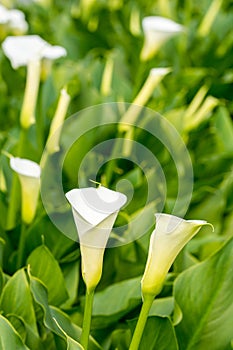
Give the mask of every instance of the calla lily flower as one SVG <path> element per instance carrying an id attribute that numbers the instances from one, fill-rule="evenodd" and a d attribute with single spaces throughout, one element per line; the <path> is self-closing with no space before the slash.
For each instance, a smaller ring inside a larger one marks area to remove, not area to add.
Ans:
<path id="1" fill-rule="evenodd" d="M 140 57 L 142 61 L 146 61 L 152 58 L 156 54 L 158 50 L 167 40 L 183 31 L 184 27 L 168 18 L 157 16 L 151 16 L 145 17 L 142 21 L 142 26 L 144 34 L 144 42 Z"/>
<path id="2" fill-rule="evenodd" d="M 24 13 L 22 11 L 14 9 L 9 10 L 2 5 L 0 5 L 0 25 L 4 25 L 5 26 L 5 30 L 6 32 L 10 32 L 17 35 L 24 34 L 28 29 L 28 23 L 26 22 Z"/>
<path id="3" fill-rule="evenodd" d="M 30 61 L 46 58 L 45 59 L 53 60 L 62 57 L 66 56 L 66 51 L 64 47 L 50 45 L 50 44 L 37 35 L 26 35 L 22 36 L 12 37 L 10 36 L 5 39 L 2 45 L 3 50 L 5 54 L 9 59 L 13 68 L 16 69 L 22 66 L 27 66 Z"/>
<path id="4" fill-rule="evenodd" d="M 155 214 L 156 220 L 156 227 L 151 236 L 148 257 L 144 274 L 141 283 L 143 297 L 150 295 L 155 297 L 161 290 L 167 274 L 176 257 L 184 246 L 198 233 L 202 226 L 209 224 L 205 221 L 199 220 L 185 220 L 175 216 L 166 214 Z"/>
<path id="5" fill-rule="evenodd" d="M 100 279 L 102 274 L 103 258 L 104 252 L 108 239 L 117 216 L 120 209 L 126 202 L 127 198 L 124 194 L 110 190 L 100 185 L 97 189 L 93 188 L 74 189 L 66 193 L 66 197 L 71 205 L 74 219 L 78 233 L 82 259 L 82 273 L 88 292 L 90 292 L 94 290 Z"/>
<path id="6" fill-rule="evenodd" d="M 11 157 L 10 161 L 10 165 L 13 170 L 18 174 L 21 186 L 22 200 L 22 218 L 24 223 L 29 224 L 31 223 L 35 215 L 38 199 L 40 184 L 40 179 L 41 171 L 40 166 L 36 163 L 30 160 L 26 159 Z"/>
<path id="7" fill-rule="evenodd" d="M 39 36 L 37 35 L 30 35 L 26 36 L 22 36 L 14 37 L 10 36 L 5 39 L 2 45 L 3 51 L 10 61 L 13 68 L 16 69 L 22 66 L 27 66 L 27 79 L 23 103 L 20 116 L 20 123 L 23 129 L 28 129 L 33 124 L 35 123 L 35 110 L 37 99 L 41 75 L 41 60 L 44 59 L 50 62 L 55 59 L 66 56 L 66 50 L 60 46 L 53 46 L 48 43 Z"/>
<path id="8" fill-rule="evenodd" d="M 60 93 L 60 96 L 55 114 L 50 127 L 48 139 L 47 149 L 50 154 L 52 154 L 60 150 L 59 143 L 61 131 L 61 128 L 63 124 L 66 115 L 70 100 L 70 96 L 67 92 L 66 89 L 62 89 Z"/>

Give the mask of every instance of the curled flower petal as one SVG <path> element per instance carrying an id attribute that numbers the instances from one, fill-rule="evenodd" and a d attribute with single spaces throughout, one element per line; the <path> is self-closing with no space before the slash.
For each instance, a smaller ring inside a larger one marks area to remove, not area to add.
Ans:
<path id="1" fill-rule="evenodd" d="M 165 42 L 172 37 L 178 34 L 184 30 L 183 26 L 167 18 L 158 16 L 149 16 L 142 19 L 142 26 L 144 34 L 144 42 L 143 47 L 141 53 L 141 60 L 144 61 L 151 59 L 155 55 L 158 50 L 163 44 Z"/>
<path id="2" fill-rule="evenodd" d="M 166 214 L 156 214 L 156 227 L 151 236 L 147 262 L 144 274 L 141 283 L 143 295 L 156 295 L 160 292 L 167 274 L 175 259 L 181 250 L 199 231 L 201 227 L 208 224 L 206 221 L 200 220 L 185 220 L 175 216 Z"/>
<path id="3" fill-rule="evenodd" d="M 2 45 L 3 50 L 5 54 L 11 62 L 13 68 L 17 69 L 18 67 L 25 66 L 31 61 L 40 59 L 44 58 L 51 59 L 51 60 L 56 59 L 60 57 L 66 56 L 66 51 L 63 47 L 50 45 L 50 44 L 37 35 L 27 35 L 23 36 L 12 37 L 10 36 L 5 39 Z"/>
<path id="4" fill-rule="evenodd" d="M 77 228 L 80 244 L 82 260 L 82 274 L 88 291 L 93 290 L 96 286 L 101 278 L 104 252 L 108 239 L 117 216 L 120 209 L 126 202 L 127 198 L 124 194 L 110 190 L 102 186 L 101 185 L 98 189 L 92 188 L 74 189 L 66 193 L 66 197 L 71 205 L 74 219 Z"/>
<path id="5" fill-rule="evenodd" d="M 41 171 L 40 166 L 36 163 L 30 160 L 26 159 L 12 157 L 10 160 L 10 165 L 13 170 L 18 174 L 21 186 L 22 200 L 22 219 L 26 224 L 30 224 L 35 216 L 40 186 L 40 179 Z"/>

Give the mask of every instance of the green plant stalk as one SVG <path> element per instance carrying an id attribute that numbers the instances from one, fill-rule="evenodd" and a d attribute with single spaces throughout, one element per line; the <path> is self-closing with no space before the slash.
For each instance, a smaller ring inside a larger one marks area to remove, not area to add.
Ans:
<path id="1" fill-rule="evenodd" d="M 94 290 L 89 291 L 87 290 L 86 292 L 85 305 L 83 323 L 82 332 L 80 342 L 81 344 L 84 348 L 86 350 L 88 349 L 88 344 L 90 331 L 91 321 L 92 311 L 94 294 Z"/>
<path id="2" fill-rule="evenodd" d="M 17 269 L 21 268 L 23 263 L 24 252 L 26 236 L 26 229 L 27 227 L 25 223 L 23 222 L 22 221 L 21 227 L 21 231 L 19 241 L 17 259 Z"/>
<path id="3" fill-rule="evenodd" d="M 8 230 L 9 230 L 15 227 L 16 217 L 18 206 L 17 194 L 19 190 L 19 184 L 17 176 L 17 175 L 14 171 L 12 178 L 12 184 L 10 193 L 8 210 L 7 215 L 7 222 L 6 226 Z M 19 157 L 23 156 L 24 148 L 26 143 L 27 135 L 27 129 L 21 127 L 17 154 Z"/>
<path id="4" fill-rule="evenodd" d="M 139 317 L 133 336 L 129 349 L 130 350 L 137 350 L 139 347 L 140 343 L 143 333 L 146 323 L 151 306 L 154 300 L 154 296 L 152 295 L 146 295 L 144 299 L 143 303 Z"/>

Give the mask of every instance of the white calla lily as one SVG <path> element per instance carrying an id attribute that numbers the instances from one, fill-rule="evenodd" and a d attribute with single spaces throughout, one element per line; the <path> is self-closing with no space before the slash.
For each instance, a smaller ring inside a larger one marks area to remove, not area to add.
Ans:
<path id="1" fill-rule="evenodd" d="M 143 297 L 149 295 L 154 296 L 158 294 L 161 290 L 167 274 L 176 257 L 184 246 L 198 233 L 202 226 L 209 224 L 205 221 L 201 220 L 185 220 L 175 216 L 166 214 L 155 214 L 156 218 L 156 227 L 151 236 L 150 243 L 149 252 L 145 270 L 141 283 Z"/>
<path id="2" fill-rule="evenodd" d="M 57 59 L 63 57 L 67 55 L 65 48 L 59 46 L 55 46 L 51 45 L 47 42 L 37 35 L 26 35 L 24 36 L 18 36 L 16 37 L 10 36 L 5 39 L 2 45 L 3 51 L 10 61 L 13 68 L 16 69 L 19 67 L 28 65 L 30 61 L 32 61 L 45 58 L 51 60 Z"/>
<path id="3" fill-rule="evenodd" d="M 0 5 L 0 24 L 6 26 L 5 31 L 7 32 L 11 32 L 14 34 L 21 34 L 25 33 L 28 29 L 28 23 L 26 22 L 24 13 L 22 11 L 15 9 L 8 9 L 6 8 L 2 5 Z"/>
<path id="4" fill-rule="evenodd" d="M 130 350 L 138 350 L 140 343 L 149 313 L 151 307 L 155 296 L 159 294 L 161 290 L 167 274 L 176 257 L 184 246 L 198 233 L 202 226 L 209 224 L 205 221 L 201 220 L 185 220 L 172 215 L 158 213 L 155 214 L 156 220 L 156 227 L 151 236 L 148 257 L 143 277 L 141 283 L 141 287 L 143 299 L 143 303 L 137 324 L 133 336 L 129 349 Z"/>
<path id="5" fill-rule="evenodd" d="M 152 58 L 156 54 L 158 50 L 167 40 L 176 35 L 184 31 L 184 27 L 170 19 L 164 17 L 156 16 L 151 16 L 143 18 L 142 22 L 142 26 L 144 34 L 144 42 L 140 57 L 142 61 L 146 61 Z"/>
<path id="6" fill-rule="evenodd" d="M 74 219 L 77 228 L 80 244 L 82 260 L 82 273 L 88 292 L 93 291 L 101 278 L 104 252 L 108 239 L 117 216 L 120 209 L 126 202 L 127 198 L 124 194 L 110 190 L 100 185 L 97 189 L 93 188 L 74 189 L 66 193 L 66 197 L 71 205 Z"/>
<path id="7" fill-rule="evenodd" d="M 35 215 L 37 205 L 40 186 L 40 179 L 41 171 L 40 166 L 36 163 L 30 160 L 16 157 L 11 157 L 10 161 L 10 165 L 13 170 L 17 173 L 20 181 L 21 186 L 22 200 L 22 218 L 24 223 L 29 224 L 31 223 Z"/>
<path id="8" fill-rule="evenodd" d="M 23 129 L 28 129 L 33 124 L 35 123 L 35 111 L 37 100 L 41 75 L 41 60 L 44 59 L 48 62 L 61 57 L 66 56 L 66 51 L 64 47 L 50 45 L 50 44 L 37 35 L 27 35 L 23 36 L 19 36 L 15 37 L 11 36 L 7 37 L 2 44 L 3 51 L 10 61 L 13 68 L 16 69 L 22 66 L 27 66 L 27 76 L 26 85 L 23 103 L 20 116 L 20 123 Z M 42 72 L 43 70 L 43 64 L 42 66 Z"/>

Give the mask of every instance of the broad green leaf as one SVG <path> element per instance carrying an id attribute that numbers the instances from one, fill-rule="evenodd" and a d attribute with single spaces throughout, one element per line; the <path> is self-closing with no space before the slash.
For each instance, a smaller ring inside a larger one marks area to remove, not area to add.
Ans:
<path id="1" fill-rule="evenodd" d="M 62 330 L 71 338 L 79 342 L 81 335 L 81 328 L 72 323 L 68 316 L 63 312 L 57 308 L 52 306 L 49 306 L 48 301 L 48 296 L 46 288 L 41 282 L 40 280 L 36 278 L 29 274 L 30 282 L 30 286 L 33 297 L 36 303 L 40 306 L 43 311 L 43 322 L 45 326 L 55 334 L 64 339 L 64 334 L 58 326 L 57 324 L 62 325 Z M 90 339 L 90 350 L 97 350 L 101 348 L 98 345 L 94 340 L 95 339 Z M 56 321 L 55 323 L 54 318 Z"/>
<path id="2" fill-rule="evenodd" d="M 22 318 L 17 316 L 17 315 L 12 314 L 8 314 L 7 317 L 7 318 L 13 326 L 17 332 L 20 336 L 23 341 L 25 342 L 27 334 L 27 330 L 23 319 Z"/>
<path id="3" fill-rule="evenodd" d="M 232 296 L 233 284 L 233 238 L 225 244 L 225 246 L 214 255 L 205 261 L 181 273 L 175 282 L 174 289 L 174 296 L 182 312 L 183 316 L 181 323 L 177 327 L 177 334 L 181 350 L 203 350 L 207 349 L 216 350 L 222 350 L 229 349 L 232 338 L 233 310 L 233 300 Z"/>
<path id="4" fill-rule="evenodd" d="M 9 317 L 8 316 L 14 315 L 23 321 L 26 328 L 27 334 L 26 342 L 29 347 L 36 346 L 40 349 L 40 340 L 37 328 L 36 318 L 33 304 L 33 300 L 31 295 L 29 286 L 26 275 L 24 269 L 20 269 L 11 277 L 5 285 L 3 289 L 0 301 L 0 306 L 3 312 L 4 316 Z M 22 332 L 22 336 L 24 335 L 24 331 L 21 327 Z"/>
<path id="5" fill-rule="evenodd" d="M 84 348 L 76 341 L 67 335 L 66 333 L 59 324 L 55 318 L 54 319 L 54 320 L 58 327 L 62 332 L 66 338 L 67 342 L 67 350 L 84 350 Z"/>
<path id="6" fill-rule="evenodd" d="M 129 348 L 129 346 L 131 338 L 131 333 L 130 329 L 117 329 L 112 332 L 111 339 L 111 349 L 114 348 L 112 349 L 124 350 Z"/>
<path id="7" fill-rule="evenodd" d="M 92 325 L 93 328 L 103 328 L 112 323 L 115 322 L 125 315 L 141 303 L 141 290 L 140 285 L 141 277 L 131 279 L 111 285 L 104 290 L 95 294 L 94 298 L 92 316 L 93 314 Z"/>
<path id="8" fill-rule="evenodd" d="M 32 275 L 40 279 L 45 285 L 48 291 L 49 303 L 55 305 L 59 305 L 63 303 L 68 298 L 68 294 L 65 285 L 65 281 L 62 272 L 58 263 L 52 254 L 46 246 L 42 245 L 34 250 L 30 255 L 27 260 L 27 262 L 30 266 L 30 271 Z"/>
<path id="9" fill-rule="evenodd" d="M 163 317 L 150 316 L 147 320 L 146 326 L 144 330 L 140 345 L 139 350 L 151 349 L 168 350 L 178 350 L 178 347 L 174 329 L 171 322 L 169 318 L 166 317 L 162 318 Z M 132 331 L 133 332 L 135 328 L 137 320 L 133 320 L 129 322 L 129 324 Z"/>
<path id="10" fill-rule="evenodd" d="M 51 306 L 50 309 L 52 317 L 56 319 L 57 322 L 61 325 L 63 330 L 69 337 L 78 342 L 80 341 L 82 329 L 73 323 L 71 321 L 67 315 L 59 309 L 55 307 Z M 100 350 L 101 348 L 99 344 L 90 336 L 89 342 L 89 346 L 90 350 Z"/>
<path id="11" fill-rule="evenodd" d="M 63 307 L 68 308 L 68 306 L 70 306 L 76 301 L 79 282 L 80 273 L 79 266 L 80 265 L 78 261 L 73 261 L 73 262 L 65 264 L 62 266 L 62 270 L 64 277 L 66 285 L 66 288 L 68 292 L 69 298 L 65 304 L 64 303 Z"/>
<path id="12" fill-rule="evenodd" d="M 151 307 L 149 314 L 151 316 L 155 316 L 166 317 L 171 316 L 171 315 L 174 310 L 175 305 L 173 297 L 166 297 L 168 298 L 163 298 L 155 299 Z"/>
<path id="13" fill-rule="evenodd" d="M 49 249 L 57 260 L 64 259 L 66 255 L 70 253 L 70 251 L 74 245 L 74 242 L 68 238 L 56 228 L 48 217 L 44 215 L 36 220 L 30 227 L 27 231 L 26 244 L 26 250 L 28 255 L 36 248 L 41 245 L 42 239 L 43 234 L 45 244 Z M 76 257 L 77 259 L 78 253 Z M 46 231 L 45 229 L 46 226 Z"/>
<path id="14" fill-rule="evenodd" d="M 6 318 L 1 315 L 0 316 L 0 349 L 3 350 L 29 350 L 29 349 L 23 342 L 19 335 L 11 324 Z"/>

